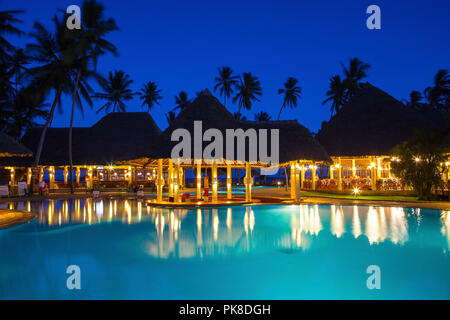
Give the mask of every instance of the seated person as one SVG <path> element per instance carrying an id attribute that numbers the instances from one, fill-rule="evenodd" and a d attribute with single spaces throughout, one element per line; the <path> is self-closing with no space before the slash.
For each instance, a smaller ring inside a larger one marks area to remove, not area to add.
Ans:
<path id="1" fill-rule="evenodd" d="M 39 193 L 41 196 L 44 195 L 45 190 L 46 186 L 45 180 L 44 182 L 43 180 L 39 182 Z"/>
<path id="2" fill-rule="evenodd" d="M 207 188 L 204 189 L 203 197 L 205 200 L 205 196 L 207 199 L 209 196 L 209 189 Z"/>

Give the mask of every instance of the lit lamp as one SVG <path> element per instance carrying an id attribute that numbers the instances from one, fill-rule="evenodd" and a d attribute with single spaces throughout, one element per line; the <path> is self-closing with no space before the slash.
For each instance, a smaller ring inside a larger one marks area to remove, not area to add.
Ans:
<path id="1" fill-rule="evenodd" d="M 358 188 L 354 188 L 353 191 L 354 196 L 356 197 L 360 194 L 360 190 Z"/>

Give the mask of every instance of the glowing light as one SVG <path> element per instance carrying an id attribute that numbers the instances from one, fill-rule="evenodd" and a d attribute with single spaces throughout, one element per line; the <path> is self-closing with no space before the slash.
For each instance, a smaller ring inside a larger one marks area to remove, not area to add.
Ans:
<path id="1" fill-rule="evenodd" d="M 360 194 L 360 190 L 358 188 L 354 188 L 353 191 L 354 196 L 356 197 Z"/>

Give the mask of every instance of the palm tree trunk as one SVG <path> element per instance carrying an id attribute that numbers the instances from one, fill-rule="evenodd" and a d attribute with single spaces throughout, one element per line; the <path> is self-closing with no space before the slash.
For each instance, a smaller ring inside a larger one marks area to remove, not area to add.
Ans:
<path id="1" fill-rule="evenodd" d="M 48 117 L 41 133 L 41 134 L 38 146 L 35 157 L 34 168 L 37 168 L 39 164 L 40 159 L 47 130 L 53 118 L 54 112 L 58 101 L 62 91 L 62 87 L 60 86 L 57 90 L 51 109 Z M 32 174 L 30 182 L 30 193 L 34 192 L 33 191 L 34 182 L 34 178 L 33 174 Z"/>
<path id="2" fill-rule="evenodd" d="M 278 112 L 277 122 L 279 120 L 280 116 L 284 106 L 283 105 L 280 109 L 279 114 Z"/>
<path id="3" fill-rule="evenodd" d="M 70 193 L 72 194 L 74 193 L 73 182 L 73 169 L 72 164 L 73 166 L 72 147 L 72 142 L 73 122 L 75 102 L 75 101 L 77 94 L 78 87 L 81 73 L 81 69 L 79 70 L 78 71 L 75 86 L 73 94 L 73 99 L 72 104 L 71 115 L 69 131 L 69 164 L 70 184 Z"/>

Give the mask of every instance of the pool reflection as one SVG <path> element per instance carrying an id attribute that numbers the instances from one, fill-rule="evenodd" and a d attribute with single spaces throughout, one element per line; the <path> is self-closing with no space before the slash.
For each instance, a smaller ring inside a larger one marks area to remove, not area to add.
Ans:
<path id="1" fill-rule="evenodd" d="M 361 239 L 371 246 L 388 242 L 395 245 L 404 245 L 411 240 L 411 234 L 417 234 L 422 221 L 421 210 L 391 207 L 294 205 L 290 206 L 244 206 L 213 208 L 168 208 L 154 207 L 148 202 L 134 199 L 126 200 L 109 199 L 105 200 L 77 199 L 64 201 L 52 200 L 40 202 L 8 204 L 10 208 L 33 211 L 39 214 L 37 221 L 38 231 L 45 231 L 56 228 L 64 228 L 72 225 L 108 223 L 131 225 L 141 223 L 149 226 L 148 237 L 144 242 L 145 251 L 150 255 L 158 258 L 179 257 L 198 257 L 226 255 L 273 249 L 289 252 L 297 250 L 307 250 L 316 243 L 324 243 L 338 239 L 345 241 Z M 440 218 L 440 225 L 432 227 L 432 232 L 439 230 L 444 238 L 444 252 L 450 248 L 450 212 L 442 211 Z"/>

